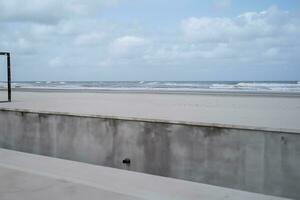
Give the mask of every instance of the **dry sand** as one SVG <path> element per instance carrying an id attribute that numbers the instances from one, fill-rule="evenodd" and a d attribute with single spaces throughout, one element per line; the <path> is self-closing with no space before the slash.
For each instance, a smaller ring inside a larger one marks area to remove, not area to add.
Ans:
<path id="1" fill-rule="evenodd" d="M 105 115 L 123 117 L 127 118 L 131 117 L 147 119 L 156 119 L 178 121 L 227 124 L 225 125 L 240 125 L 245 126 L 288 129 L 300 130 L 300 97 L 294 97 L 259 95 L 237 95 L 207 94 L 203 95 L 179 94 L 154 94 L 132 93 L 107 93 L 45 92 L 13 92 L 13 103 L 0 103 L 0 108 L 6 108 L 29 109 L 35 111 L 46 111 L 65 112 L 77 114 L 82 114 Z M 6 93 L 0 91 L 0 101 L 6 99 Z"/>

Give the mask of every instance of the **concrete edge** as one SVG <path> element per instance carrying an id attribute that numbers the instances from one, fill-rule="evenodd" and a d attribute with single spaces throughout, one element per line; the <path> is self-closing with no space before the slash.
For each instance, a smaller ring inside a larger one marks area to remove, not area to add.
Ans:
<path id="1" fill-rule="evenodd" d="M 102 119 L 124 120 L 129 121 L 143 122 L 158 123 L 169 124 L 184 125 L 195 126 L 208 127 L 221 128 L 234 129 L 241 130 L 258 131 L 262 131 L 276 133 L 296 134 L 300 134 L 300 130 L 296 129 L 275 128 L 250 126 L 240 125 L 225 124 L 215 123 L 195 122 L 183 121 L 168 120 L 145 118 L 125 117 L 113 116 L 105 115 L 87 114 L 71 113 L 67 112 L 45 111 L 38 111 L 27 109 L 5 108 L 0 108 L 0 111 L 13 112 L 19 112 L 37 114 L 58 115 L 64 116 L 79 117 L 99 118 Z"/>

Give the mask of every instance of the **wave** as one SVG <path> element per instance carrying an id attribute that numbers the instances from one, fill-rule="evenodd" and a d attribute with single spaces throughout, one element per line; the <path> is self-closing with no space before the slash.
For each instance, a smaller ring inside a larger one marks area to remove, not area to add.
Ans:
<path id="1" fill-rule="evenodd" d="M 238 83 L 237 86 L 242 87 L 284 87 L 282 86 L 289 87 L 298 87 L 297 84 L 291 83 L 248 83 L 240 82 L 242 83 Z"/>
<path id="2" fill-rule="evenodd" d="M 153 90 L 194 91 L 201 90 L 224 91 L 265 91 L 288 92 L 300 92 L 300 81 L 274 82 L 223 82 L 219 81 L 211 82 L 189 81 L 191 82 L 161 81 L 151 81 L 153 82 L 146 81 L 116 82 L 118 81 L 103 82 L 99 81 L 87 82 L 79 82 L 57 81 L 33 81 L 31 82 L 13 82 L 12 85 L 13 88 L 21 88 L 54 89 L 80 89 L 121 90 Z M 6 82 L 0 82 L 0 89 L 7 88 Z"/>
<path id="3" fill-rule="evenodd" d="M 166 86 L 181 87 L 198 87 L 202 84 L 192 83 L 180 83 L 176 82 L 172 83 L 173 82 L 169 82 L 162 84 Z"/>
<path id="4" fill-rule="evenodd" d="M 236 87 L 234 85 L 228 84 L 213 84 L 208 88 L 213 89 L 233 89 Z"/>
<path id="5" fill-rule="evenodd" d="M 264 90 L 279 91 L 297 91 L 299 90 L 300 92 L 300 86 L 297 82 L 297 84 L 293 83 L 239 83 L 238 82 L 237 87 L 243 88 L 256 89 Z"/>
<path id="6" fill-rule="evenodd" d="M 144 82 L 145 85 L 155 85 L 159 84 L 159 82 Z"/>

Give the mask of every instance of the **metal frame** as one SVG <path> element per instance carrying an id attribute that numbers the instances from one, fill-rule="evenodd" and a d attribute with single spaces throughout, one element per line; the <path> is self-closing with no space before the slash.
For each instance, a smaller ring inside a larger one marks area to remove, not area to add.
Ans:
<path id="1" fill-rule="evenodd" d="M 10 57 L 10 53 L 8 52 L 0 52 L 0 55 L 3 55 L 7 57 L 7 84 L 8 98 L 8 102 L 11 102 L 11 66 Z"/>

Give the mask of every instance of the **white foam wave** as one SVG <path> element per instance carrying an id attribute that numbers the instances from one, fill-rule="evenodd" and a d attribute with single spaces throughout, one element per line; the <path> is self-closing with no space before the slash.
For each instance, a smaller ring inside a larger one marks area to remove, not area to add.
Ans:
<path id="1" fill-rule="evenodd" d="M 167 86 L 182 87 L 195 87 L 200 86 L 200 84 L 190 83 L 176 83 L 169 82 L 165 83 L 163 83 L 161 84 Z"/>
<path id="2" fill-rule="evenodd" d="M 248 83 L 243 82 L 236 84 L 238 87 L 271 87 L 269 88 L 276 87 L 297 87 L 297 84 L 289 83 Z"/>
<path id="3" fill-rule="evenodd" d="M 146 82 L 142 81 L 138 82 L 75 82 L 53 81 L 55 82 L 47 81 L 37 81 L 35 82 L 18 82 L 12 83 L 12 88 L 47 89 L 87 89 L 94 90 L 92 89 L 115 90 L 157 90 L 190 91 L 201 91 L 205 90 L 220 91 L 264 91 L 287 92 L 300 92 L 300 81 L 296 82 L 170 82 L 172 81 L 166 82 Z M 0 89 L 7 88 L 7 82 L 0 82 Z"/>
<path id="4" fill-rule="evenodd" d="M 213 89 L 233 89 L 236 87 L 234 85 L 226 84 L 213 84 L 208 88 Z"/>
<path id="5" fill-rule="evenodd" d="M 145 85 L 156 85 L 160 83 L 158 82 L 149 82 L 145 83 Z"/>

